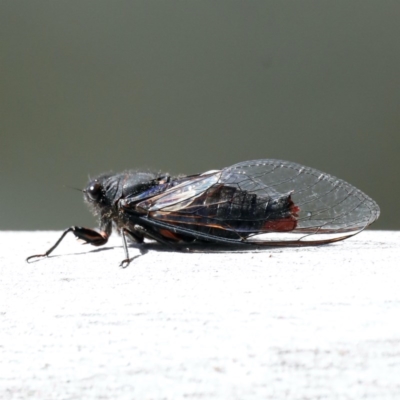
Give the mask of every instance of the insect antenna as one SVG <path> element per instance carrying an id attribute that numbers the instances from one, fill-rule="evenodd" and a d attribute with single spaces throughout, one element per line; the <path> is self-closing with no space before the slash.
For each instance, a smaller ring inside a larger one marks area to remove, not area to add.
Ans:
<path id="1" fill-rule="evenodd" d="M 63 185 L 63 187 L 64 187 L 75 190 L 85 193 L 83 192 L 87 192 L 86 191 L 79 188 L 74 187 L 67 185 Z"/>

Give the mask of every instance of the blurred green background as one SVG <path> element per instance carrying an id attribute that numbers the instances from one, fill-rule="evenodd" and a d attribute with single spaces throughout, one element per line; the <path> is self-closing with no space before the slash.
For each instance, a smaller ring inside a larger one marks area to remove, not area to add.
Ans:
<path id="1" fill-rule="evenodd" d="M 231 165 L 240 161 L 261 158 L 287 159 L 314 167 L 347 180 L 374 198 L 381 207 L 382 215 L 373 228 L 400 229 L 399 185 L 400 119 L 400 1 L 311 1 L 177 1 L 173 0 L 123 1 L 31 1 L 0 1 L 1 77 L 0 106 L 0 229 L 63 229 L 71 225 L 95 226 L 95 221 L 83 204 L 81 194 L 64 186 L 84 187 L 89 177 L 105 171 L 144 168 L 189 174 Z"/>

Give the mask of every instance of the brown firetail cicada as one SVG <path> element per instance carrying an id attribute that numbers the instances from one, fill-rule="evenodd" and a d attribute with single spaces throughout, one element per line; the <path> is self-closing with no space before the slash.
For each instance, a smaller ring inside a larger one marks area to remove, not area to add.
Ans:
<path id="1" fill-rule="evenodd" d="M 358 189 L 346 182 L 323 172 L 291 162 L 269 159 L 262 159 L 239 163 L 224 169 L 201 174 L 174 178 L 166 174 L 145 172 L 129 171 L 117 174 L 105 174 L 93 179 L 83 191 L 85 200 L 99 219 L 99 232 L 86 228 L 74 226 L 65 230 L 58 241 L 46 253 L 32 256 L 27 259 L 49 256 L 69 231 L 87 243 L 97 246 L 105 245 L 114 228 L 121 234 L 126 258 L 120 264 L 126 267 L 130 261 L 126 239 L 143 244 L 145 238 L 180 249 L 185 248 L 191 243 L 216 243 L 240 246 L 300 246 L 325 244 L 345 239 L 360 232 L 379 217 L 380 211 L 376 202 Z"/>

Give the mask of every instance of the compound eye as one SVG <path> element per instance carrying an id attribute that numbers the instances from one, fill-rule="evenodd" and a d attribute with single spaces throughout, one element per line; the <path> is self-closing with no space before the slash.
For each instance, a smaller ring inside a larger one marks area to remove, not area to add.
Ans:
<path id="1" fill-rule="evenodd" d="M 89 198 L 93 201 L 97 201 L 101 198 L 102 194 L 102 189 L 103 189 L 101 184 L 95 181 L 87 188 L 86 192 Z"/>

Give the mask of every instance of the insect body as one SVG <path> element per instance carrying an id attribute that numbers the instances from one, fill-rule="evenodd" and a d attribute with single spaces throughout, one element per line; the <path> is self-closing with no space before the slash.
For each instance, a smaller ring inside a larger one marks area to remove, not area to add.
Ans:
<path id="1" fill-rule="evenodd" d="M 267 159 L 242 162 L 218 171 L 212 171 L 197 175 L 173 178 L 165 174 L 129 171 L 118 174 L 104 174 L 91 181 L 83 191 L 85 200 L 99 219 L 100 231 L 74 226 L 67 229 L 56 243 L 46 253 L 32 256 L 27 259 L 48 256 L 59 244 L 67 233 L 71 232 L 78 238 L 96 247 L 106 243 L 114 228 L 120 233 L 123 239 L 125 258 L 120 264 L 126 266 L 130 262 L 126 238 L 137 243 L 143 243 L 145 238 L 178 248 L 195 241 L 250 246 L 297 246 L 325 244 L 345 239 L 360 232 L 378 218 L 380 211 L 378 205 L 364 193 L 348 183 L 335 177 L 311 168 L 285 161 Z"/>

